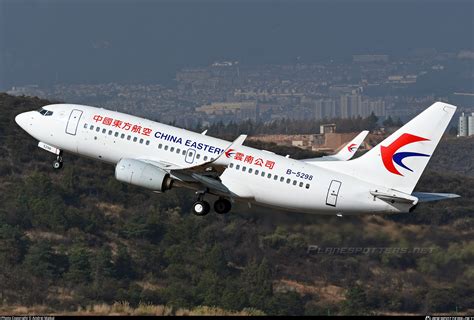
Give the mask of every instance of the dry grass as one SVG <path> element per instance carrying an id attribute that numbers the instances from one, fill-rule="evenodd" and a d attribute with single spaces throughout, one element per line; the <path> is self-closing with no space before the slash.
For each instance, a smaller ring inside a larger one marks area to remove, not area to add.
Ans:
<path id="1" fill-rule="evenodd" d="M 119 205 L 110 203 L 100 202 L 102 203 L 98 203 L 97 206 L 106 216 L 110 216 L 117 217 L 122 213 L 124 209 L 122 205 Z"/>
<path id="2" fill-rule="evenodd" d="M 326 301 L 331 303 L 335 302 L 338 303 L 345 300 L 345 295 L 346 291 L 344 288 L 318 281 L 312 285 L 300 283 L 292 280 L 278 280 L 274 284 L 275 291 L 279 292 L 294 291 L 302 295 L 311 295 L 315 294 L 318 295 L 321 301 Z"/>
<path id="3" fill-rule="evenodd" d="M 90 316 L 108 315 L 113 316 L 123 315 L 128 316 L 169 316 L 173 315 L 182 316 L 188 315 L 193 316 L 218 316 L 222 315 L 235 316 L 256 316 L 265 314 L 257 309 L 245 309 L 238 312 L 230 311 L 215 307 L 201 306 L 191 309 L 174 309 L 170 306 L 146 304 L 141 304 L 135 308 L 131 307 L 127 301 L 117 302 L 111 305 L 105 304 L 96 304 L 87 306 L 83 308 L 79 307 L 76 311 L 63 311 L 53 310 L 46 306 L 34 306 L 30 307 L 18 306 L 0 306 L 0 314 L 25 315 L 37 314 L 46 315 Z"/>

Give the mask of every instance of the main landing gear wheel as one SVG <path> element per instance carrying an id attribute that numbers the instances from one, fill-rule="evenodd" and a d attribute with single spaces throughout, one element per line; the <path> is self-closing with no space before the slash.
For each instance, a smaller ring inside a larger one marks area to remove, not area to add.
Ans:
<path id="1" fill-rule="evenodd" d="M 227 213 L 231 210 L 231 206 L 232 206 L 230 201 L 226 199 L 222 198 L 217 200 L 216 200 L 214 204 L 214 210 L 219 214 L 223 214 Z"/>
<path id="2" fill-rule="evenodd" d="M 203 200 L 197 200 L 193 205 L 193 214 L 197 215 L 198 216 L 204 216 L 208 214 L 210 210 L 210 206 L 209 203 Z"/>
<path id="3" fill-rule="evenodd" d="M 55 161 L 53 161 L 53 169 L 58 170 L 62 168 L 63 166 L 63 160 L 61 155 L 58 155 Z"/>

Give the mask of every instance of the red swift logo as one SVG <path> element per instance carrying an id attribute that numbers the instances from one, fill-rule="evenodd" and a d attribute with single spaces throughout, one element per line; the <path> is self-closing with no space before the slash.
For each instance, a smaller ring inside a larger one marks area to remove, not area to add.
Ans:
<path id="1" fill-rule="evenodd" d="M 351 153 L 357 150 L 357 144 L 353 143 L 351 144 L 347 147 L 349 152 L 351 152 Z"/>
<path id="2" fill-rule="evenodd" d="M 428 139 L 410 134 L 404 133 L 398 138 L 389 145 L 387 146 L 381 146 L 381 155 L 383 163 L 386 169 L 392 173 L 403 176 L 397 169 L 394 164 L 395 163 L 400 166 L 408 170 L 413 172 L 413 170 L 409 168 L 402 162 L 404 158 L 414 156 L 429 157 L 429 155 L 420 153 L 412 152 L 400 152 L 396 153 L 398 149 L 399 149 L 406 145 L 417 142 L 424 141 L 430 141 Z"/>

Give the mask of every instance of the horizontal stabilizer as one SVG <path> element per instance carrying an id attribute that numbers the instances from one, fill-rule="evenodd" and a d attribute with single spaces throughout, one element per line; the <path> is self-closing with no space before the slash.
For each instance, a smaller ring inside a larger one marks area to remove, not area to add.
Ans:
<path id="1" fill-rule="evenodd" d="M 396 191 L 397 190 L 391 190 L 390 193 L 385 192 L 381 192 L 376 190 L 374 191 L 370 191 L 371 194 L 376 198 L 378 198 L 385 201 L 393 203 L 397 202 L 398 203 L 409 203 L 415 205 L 418 203 L 419 199 L 415 196 Z"/>
<path id="2" fill-rule="evenodd" d="M 446 193 L 431 193 L 419 192 L 415 192 L 411 194 L 418 198 L 420 203 L 421 202 L 426 202 L 444 200 L 448 199 L 459 198 L 460 196 L 461 195 Z"/>

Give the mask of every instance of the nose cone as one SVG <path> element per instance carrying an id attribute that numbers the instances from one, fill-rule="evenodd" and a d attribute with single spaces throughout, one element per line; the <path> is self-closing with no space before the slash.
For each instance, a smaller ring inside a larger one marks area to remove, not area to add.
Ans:
<path id="1" fill-rule="evenodd" d="M 28 115 L 25 113 L 20 113 L 22 114 L 18 114 L 15 118 L 15 122 L 23 129 L 27 128 L 26 127 Z"/>

